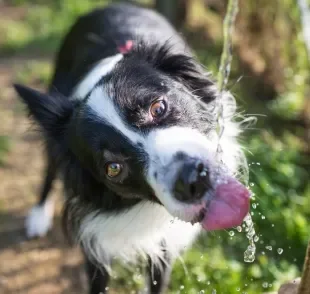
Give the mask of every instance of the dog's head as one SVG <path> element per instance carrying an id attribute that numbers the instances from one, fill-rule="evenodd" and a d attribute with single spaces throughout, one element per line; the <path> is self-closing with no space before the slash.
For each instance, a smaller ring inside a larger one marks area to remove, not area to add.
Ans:
<path id="1" fill-rule="evenodd" d="M 81 189 L 74 192 L 83 198 L 83 191 L 90 181 L 96 189 L 89 191 L 84 200 L 90 203 L 97 197 L 96 210 L 104 198 L 108 199 L 101 209 L 120 207 L 125 203 L 133 203 L 142 199 L 162 204 L 174 216 L 193 223 L 200 221 L 205 229 L 222 229 L 239 225 L 248 211 L 249 203 L 249 192 L 232 176 L 239 164 L 240 149 L 235 139 L 239 129 L 231 121 L 235 106 L 226 94 L 224 101 L 224 132 L 222 138 L 222 161 L 218 161 L 216 155 L 218 140 L 216 129 L 216 99 L 219 95 L 215 85 L 203 68 L 191 57 L 181 54 L 175 54 L 172 48 L 166 46 L 160 47 L 139 46 L 127 55 L 118 54 L 99 62 L 74 90 L 69 98 L 54 94 L 46 95 L 22 86 L 16 86 L 16 90 L 28 106 L 30 112 L 43 128 L 46 134 L 74 164 L 74 175 L 81 169 L 81 176 L 76 178 L 75 182 Z"/>

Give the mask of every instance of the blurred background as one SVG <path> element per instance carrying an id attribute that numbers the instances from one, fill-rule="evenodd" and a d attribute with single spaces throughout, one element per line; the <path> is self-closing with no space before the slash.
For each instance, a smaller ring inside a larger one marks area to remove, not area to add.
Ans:
<path id="1" fill-rule="evenodd" d="M 244 229 L 204 234 L 187 254 L 175 264 L 169 293 L 271 293 L 276 291 L 281 283 L 300 276 L 308 239 L 310 235 L 310 184 L 309 180 L 310 162 L 310 59 L 305 45 L 301 17 L 300 0 L 240 0 L 240 8 L 235 27 L 232 72 L 228 89 L 236 96 L 241 113 L 258 115 L 257 125 L 250 125 L 241 138 L 248 160 L 250 171 L 250 187 L 255 195 L 252 204 L 251 212 L 257 235 L 256 242 L 257 250 L 254 262 L 244 262 L 244 255 L 248 242 Z M 23 107 L 19 102 L 11 87 L 12 81 L 26 84 L 44 90 L 51 75 L 53 58 L 62 38 L 77 17 L 95 7 L 106 5 L 114 1 L 94 0 L 0 0 L 0 210 L 0 293 L 43 293 L 86 293 L 86 285 L 81 256 L 77 249 L 72 250 L 62 236 L 59 217 L 61 184 L 57 183 L 52 194 L 59 199 L 53 230 L 45 237 L 37 240 L 26 241 L 22 231 L 25 216 L 37 197 L 44 163 L 42 149 L 38 134 L 32 132 Z M 166 15 L 178 28 L 194 49 L 199 59 L 217 77 L 223 43 L 222 26 L 228 0 L 174 0 L 150 1 L 135 1 L 154 7 Z M 142 268 L 132 270 L 120 268 L 112 280 L 111 293 L 136 293 L 143 288 Z"/>

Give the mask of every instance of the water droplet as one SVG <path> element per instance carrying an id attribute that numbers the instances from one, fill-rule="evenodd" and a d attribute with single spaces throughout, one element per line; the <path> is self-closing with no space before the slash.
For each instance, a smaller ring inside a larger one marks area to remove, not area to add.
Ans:
<path id="1" fill-rule="evenodd" d="M 272 246 L 267 246 L 265 247 L 266 249 L 271 251 L 272 250 Z"/>
<path id="2" fill-rule="evenodd" d="M 109 287 L 105 287 L 105 290 L 108 291 L 109 289 Z"/>
<path id="3" fill-rule="evenodd" d="M 265 282 L 262 284 L 263 288 L 268 288 L 268 284 L 269 283 Z"/>
<path id="4" fill-rule="evenodd" d="M 256 234 L 254 237 L 254 242 L 258 242 L 259 238 Z"/>
<path id="5" fill-rule="evenodd" d="M 180 288 L 180 290 L 183 290 L 185 288 L 184 285 L 181 285 Z"/>
<path id="6" fill-rule="evenodd" d="M 244 221 L 246 226 L 246 236 L 249 241 L 249 244 L 245 252 L 244 253 L 244 261 L 249 263 L 254 262 L 255 258 L 256 247 L 253 239 L 255 235 L 255 231 L 253 222 L 251 217 L 249 214 L 245 217 Z"/>
<path id="7" fill-rule="evenodd" d="M 211 284 L 210 281 L 207 281 L 207 285 L 210 285 Z"/>
<path id="8" fill-rule="evenodd" d="M 260 217 L 263 219 L 265 219 L 265 216 L 263 215 Z"/>
<path id="9" fill-rule="evenodd" d="M 216 289 L 212 289 L 212 290 L 211 294 L 216 294 L 217 293 Z M 204 293 L 204 292 L 203 291 L 203 293 Z"/>
<path id="10" fill-rule="evenodd" d="M 260 252 L 263 254 L 261 255 L 265 255 L 265 252 L 264 251 Z"/>
<path id="11" fill-rule="evenodd" d="M 235 234 L 234 231 L 230 231 L 229 234 L 232 238 Z"/>
<path id="12" fill-rule="evenodd" d="M 204 294 L 205 292 L 204 290 L 199 291 L 199 294 Z M 213 290 L 212 291 L 213 291 Z M 212 292 L 213 293 L 213 292 Z M 216 292 L 215 292 L 216 293 Z"/>
<path id="13" fill-rule="evenodd" d="M 240 288 L 236 288 L 236 289 L 239 293 L 240 289 Z"/>
<path id="14" fill-rule="evenodd" d="M 270 289 L 273 285 L 271 284 L 269 284 Z"/>
<path id="15" fill-rule="evenodd" d="M 256 203 L 253 203 L 252 205 L 253 209 L 256 209 L 257 205 L 256 207 Z"/>
<path id="16" fill-rule="evenodd" d="M 274 227 L 274 224 L 270 225 L 273 227 Z"/>
<path id="17" fill-rule="evenodd" d="M 153 284 L 156 285 L 157 285 L 157 281 L 153 281 Z"/>
<path id="18" fill-rule="evenodd" d="M 251 182 L 250 185 L 252 188 L 255 184 Z"/>
<path id="19" fill-rule="evenodd" d="M 237 228 L 236 228 L 238 232 L 242 232 L 242 227 L 241 226 L 237 226 Z"/>
<path id="20" fill-rule="evenodd" d="M 258 162 L 255 164 L 260 165 L 260 163 Z"/>
<path id="21" fill-rule="evenodd" d="M 205 257 L 202 255 L 201 254 L 200 259 L 203 259 Z"/>
<path id="22" fill-rule="evenodd" d="M 282 248 L 278 248 L 277 251 L 278 254 L 282 254 L 283 253 L 283 249 Z"/>

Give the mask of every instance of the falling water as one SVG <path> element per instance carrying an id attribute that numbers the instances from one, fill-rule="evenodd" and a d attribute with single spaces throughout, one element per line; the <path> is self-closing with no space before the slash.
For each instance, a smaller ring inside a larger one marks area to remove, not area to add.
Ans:
<path id="1" fill-rule="evenodd" d="M 308 57 L 310 61 L 310 6 L 308 5 L 306 0 L 298 0 L 297 2 L 300 10 L 301 18 L 302 29 L 304 37 L 304 41 L 308 51 Z"/>
<path id="2" fill-rule="evenodd" d="M 219 160 L 221 156 L 222 150 L 220 144 L 220 140 L 223 134 L 224 130 L 224 120 L 223 105 L 223 101 L 222 97 L 226 87 L 229 77 L 231 68 L 232 56 L 232 39 L 234 24 L 238 10 L 238 0 L 229 0 L 227 11 L 224 21 L 223 26 L 223 51 L 221 56 L 221 60 L 220 67 L 218 75 L 218 85 L 220 93 L 217 103 L 217 126 L 216 128 L 218 136 L 218 142 L 217 153 Z M 246 236 L 249 242 L 249 244 L 244 254 L 244 262 L 252 262 L 255 260 L 256 246 L 254 240 L 256 236 L 253 222 L 249 213 L 244 220 Z"/>
<path id="3" fill-rule="evenodd" d="M 224 92 L 229 78 L 231 68 L 232 56 L 232 41 L 231 37 L 233 32 L 234 23 L 236 16 L 238 12 L 238 0 L 230 0 L 228 4 L 227 11 L 224 21 L 223 26 L 223 51 L 221 57 L 221 61 L 218 76 L 218 86 L 220 93 L 217 103 L 218 108 L 217 117 L 217 128 L 216 128 L 218 135 L 219 140 L 218 143 L 217 153 L 221 154 L 220 140 L 223 134 L 224 130 L 224 118 L 222 98 Z"/>
<path id="4" fill-rule="evenodd" d="M 244 221 L 246 226 L 246 237 L 248 238 L 249 244 L 245 252 L 244 253 L 244 261 L 249 263 L 254 262 L 255 258 L 256 249 L 255 240 L 255 234 L 254 225 L 251 216 L 248 214 L 245 219 Z"/>

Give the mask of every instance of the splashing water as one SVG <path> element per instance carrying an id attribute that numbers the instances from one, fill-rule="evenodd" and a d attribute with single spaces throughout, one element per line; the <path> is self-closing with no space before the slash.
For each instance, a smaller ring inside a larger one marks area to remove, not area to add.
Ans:
<path id="1" fill-rule="evenodd" d="M 224 92 L 229 78 L 231 66 L 232 58 L 232 42 L 231 38 L 233 30 L 234 24 L 235 19 L 238 12 L 238 0 L 230 0 L 228 4 L 227 11 L 224 21 L 223 26 L 223 38 L 224 42 L 223 45 L 223 51 L 221 57 L 221 61 L 218 76 L 218 86 L 220 94 L 217 103 L 218 108 L 217 109 L 218 113 L 217 114 L 217 123 L 216 130 L 218 135 L 218 139 L 217 154 L 218 156 L 222 154 L 222 148 L 221 150 L 220 140 L 223 134 L 224 130 L 224 118 L 222 98 Z"/>
<path id="2" fill-rule="evenodd" d="M 228 80 L 230 74 L 232 58 L 232 41 L 231 37 L 233 34 L 234 23 L 239 9 L 239 0 L 229 0 L 227 8 L 227 12 L 224 20 L 223 27 L 223 51 L 221 56 L 221 60 L 220 67 L 218 75 L 218 85 L 220 93 L 217 103 L 218 103 L 217 124 L 216 130 L 218 135 L 217 157 L 221 162 L 222 149 L 220 144 L 220 140 L 224 132 L 224 117 L 222 100 L 223 93 L 225 90 Z M 254 242 L 255 234 L 254 225 L 250 214 L 248 214 L 244 220 L 246 229 L 245 228 L 246 236 L 249 240 L 249 244 L 244 254 L 244 262 L 253 262 L 255 259 L 256 247 Z"/>
<path id="3" fill-rule="evenodd" d="M 249 263 L 254 262 L 255 258 L 256 249 L 255 240 L 257 239 L 256 236 L 256 235 L 253 222 L 251 216 L 248 214 L 245 218 L 244 223 L 245 221 L 246 230 L 245 228 L 246 234 L 246 236 L 249 242 L 249 244 L 245 252 L 244 253 L 244 261 Z"/>

